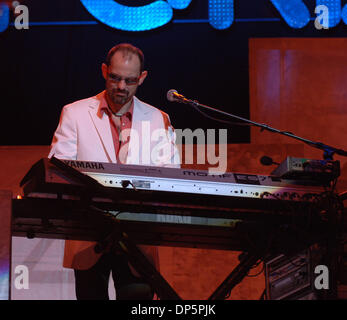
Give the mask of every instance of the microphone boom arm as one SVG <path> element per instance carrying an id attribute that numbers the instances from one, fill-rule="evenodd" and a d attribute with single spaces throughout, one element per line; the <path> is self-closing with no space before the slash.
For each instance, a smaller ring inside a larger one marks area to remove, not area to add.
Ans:
<path id="1" fill-rule="evenodd" d="M 332 160 L 335 153 L 342 156 L 347 156 L 347 151 L 330 146 L 325 144 L 321 142 L 317 142 L 313 141 L 297 136 L 290 132 L 286 131 L 279 130 L 268 125 L 260 123 L 229 113 L 201 104 L 197 101 L 188 99 L 181 95 L 182 98 L 176 101 L 196 107 L 207 109 L 227 116 L 235 119 L 240 120 L 254 126 L 261 128 L 261 131 L 266 130 L 275 133 L 284 135 L 289 137 L 303 142 L 310 146 L 324 151 L 323 156 L 325 160 Z"/>

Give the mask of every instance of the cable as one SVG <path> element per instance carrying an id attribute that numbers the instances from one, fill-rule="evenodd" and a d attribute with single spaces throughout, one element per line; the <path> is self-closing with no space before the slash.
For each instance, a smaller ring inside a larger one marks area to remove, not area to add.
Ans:
<path id="1" fill-rule="evenodd" d="M 138 190 L 133 183 L 129 180 L 122 180 L 121 183 L 123 188 L 127 188 L 130 184 L 132 186 L 135 191 L 139 191 Z"/>
<path id="2" fill-rule="evenodd" d="M 235 122 L 229 121 L 218 119 L 208 115 L 197 107 L 198 106 L 193 105 L 194 108 L 203 115 L 208 118 L 214 121 L 220 122 L 223 123 L 235 125 L 242 126 L 249 126 L 252 124 L 240 122 Z"/>
<path id="3" fill-rule="evenodd" d="M 256 265 L 249 270 L 251 270 L 259 266 L 261 262 L 263 264 L 261 270 L 257 273 L 253 275 L 251 275 L 248 273 L 247 272 L 247 277 L 251 277 L 250 278 L 259 276 L 260 274 L 264 272 L 265 268 L 265 263 L 260 259 L 258 263 L 254 264 Z"/>
<path id="4" fill-rule="evenodd" d="M 117 219 L 117 216 L 122 213 L 124 213 L 124 211 L 114 211 L 112 212 L 108 210 L 102 209 L 99 208 L 94 205 L 90 205 L 89 208 L 100 213 L 104 216 L 113 219 Z"/>

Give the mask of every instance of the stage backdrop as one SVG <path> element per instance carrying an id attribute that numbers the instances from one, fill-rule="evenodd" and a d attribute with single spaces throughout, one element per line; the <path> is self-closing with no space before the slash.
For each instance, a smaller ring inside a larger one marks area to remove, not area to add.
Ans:
<path id="1" fill-rule="evenodd" d="M 283 130 L 290 131 L 303 137 L 346 149 L 347 134 L 345 128 L 347 117 L 345 102 L 347 95 L 346 82 L 347 41 L 343 39 L 288 39 L 251 39 L 249 49 L 250 99 L 251 103 L 250 118 Z M 238 262 L 239 252 L 231 252 L 161 247 L 160 252 L 161 272 L 183 299 L 206 299 Z M 64 242 L 56 240 L 29 240 L 22 238 L 14 238 L 12 252 L 12 268 L 21 264 L 29 266 L 30 288 L 18 290 L 12 286 L 12 299 L 74 299 L 72 271 L 61 267 Z M 260 156 L 267 155 L 272 157 L 275 162 L 282 162 L 287 156 L 308 157 L 321 160 L 323 153 L 296 141 L 271 133 L 264 132 L 260 133 L 258 129 L 252 129 L 251 144 L 230 144 L 228 150 L 228 169 L 232 171 L 269 174 L 273 167 L 264 167 L 259 164 Z M 1 162 L 1 189 L 11 189 L 15 194 L 19 192 L 18 183 L 33 163 L 48 153 L 48 147 L 2 147 L 0 156 Z M 264 278 L 262 273 L 255 277 L 246 277 L 231 293 L 229 299 L 259 299 L 264 288 Z M 335 160 L 340 160 L 342 165 L 342 174 L 339 185 L 340 191 L 344 191 L 346 187 L 346 158 L 335 156 Z M 255 275 L 261 271 L 261 265 L 251 271 L 251 275 Z"/>
<path id="2" fill-rule="evenodd" d="M 312 141 L 319 142 L 341 149 L 347 150 L 347 132 L 346 128 L 347 118 L 347 68 L 346 59 L 347 39 L 337 38 L 313 39 L 277 38 L 279 39 L 250 39 L 250 89 L 251 119 L 258 122 L 265 123 L 278 129 L 291 132 L 298 136 Z M 265 131 L 261 133 L 259 129 L 253 128 L 251 132 L 252 145 L 264 146 L 264 150 L 277 162 L 281 162 L 285 155 L 315 159 L 323 159 L 323 151 L 311 147 L 299 141 L 290 138 Z M 341 161 L 342 173 L 338 185 L 341 192 L 346 189 L 346 157 L 335 155 L 333 159 Z"/>
<path id="3" fill-rule="evenodd" d="M 0 7 L 0 66 L 2 81 L 0 88 L 3 121 L 0 127 L 0 145 L 49 145 L 58 121 L 61 109 L 65 104 L 94 95 L 104 89 L 104 80 L 101 74 L 101 64 L 110 48 L 119 42 L 129 42 L 143 49 L 146 59 L 146 68 L 150 71 L 147 79 L 138 91 L 138 97 L 168 113 L 175 127 L 183 129 L 188 128 L 229 128 L 228 143 L 249 143 L 251 134 L 247 127 L 230 126 L 205 117 L 191 107 L 166 101 L 167 90 L 174 88 L 187 97 L 213 107 L 247 118 L 250 113 L 248 59 L 248 42 L 249 38 L 272 37 L 347 37 L 346 13 L 343 20 L 340 13 L 342 6 L 347 13 L 345 1 L 334 0 L 291 0 L 292 5 L 287 7 L 285 0 L 172 0 L 168 1 L 142 0 L 111 0 L 106 2 L 134 7 L 158 3 L 172 7 L 172 18 L 160 27 L 145 31 L 129 31 L 111 27 L 100 21 L 82 4 L 88 2 L 102 9 L 104 1 L 58 0 L 23 0 L 19 1 L 0 1 L 10 5 L 9 16 L 10 24 L 4 31 L 2 13 L 6 11 Z M 315 9 L 318 4 L 327 4 L 334 19 L 329 29 L 317 29 L 315 25 Z M 19 2 L 28 8 L 28 29 L 17 28 L 13 5 Z M 222 28 L 217 29 L 211 16 L 226 18 Z M 302 18 L 306 21 L 301 25 L 292 26 Z M 209 115 L 227 120 L 223 117 L 210 112 Z M 211 8 L 220 9 L 211 13 Z M 123 21 L 131 21 L 131 16 Z"/>

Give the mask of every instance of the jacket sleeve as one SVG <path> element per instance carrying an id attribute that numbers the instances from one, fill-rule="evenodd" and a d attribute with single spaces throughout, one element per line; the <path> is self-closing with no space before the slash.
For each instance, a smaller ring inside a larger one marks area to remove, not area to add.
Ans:
<path id="1" fill-rule="evenodd" d="M 49 159 L 53 156 L 57 158 L 63 159 L 76 160 L 77 156 L 77 131 L 76 120 L 73 115 L 69 106 L 65 106 L 62 110 L 59 123 L 52 140 L 51 147 L 48 157 Z"/>

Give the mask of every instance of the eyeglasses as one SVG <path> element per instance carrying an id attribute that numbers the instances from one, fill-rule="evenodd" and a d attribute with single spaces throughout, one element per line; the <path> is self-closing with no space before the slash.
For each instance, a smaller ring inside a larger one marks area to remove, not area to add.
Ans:
<path id="1" fill-rule="evenodd" d="M 138 83 L 140 76 L 138 77 L 130 77 L 128 78 L 122 77 L 116 74 L 110 73 L 108 73 L 108 76 L 113 82 L 118 83 L 122 81 L 123 80 L 125 81 L 126 85 L 134 85 Z"/>

